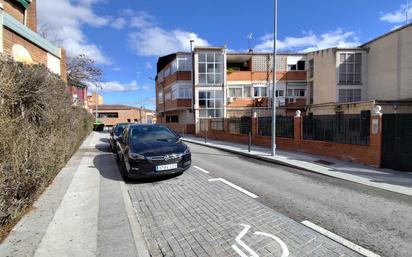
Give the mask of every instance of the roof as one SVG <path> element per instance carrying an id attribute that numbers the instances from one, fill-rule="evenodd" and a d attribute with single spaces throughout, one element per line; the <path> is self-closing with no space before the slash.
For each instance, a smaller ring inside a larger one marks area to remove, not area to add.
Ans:
<path id="1" fill-rule="evenodd" d="M 166 66 L 176 58 L 177 54 L 178 53 L 173 53 L 168 55 L 160 57 L 157 62 L 157 73 L 158 73 L 163 70 Z"/>
<path id="2" fill-rule="evenodd" d="M 140 109 L 140 108 L 124 105 L 99 105 L 98 108 L 98 110 L 125 110 L 136 109 Z"/>
<path id="3" fill-rule="evenodd" d="M 120 105 L 113 104 L 115 105 L 98 105 L 98 110 L 125 110 L 138 109 L 144 111 L 144 112 L 155 113 L 155 111 L 148 109 L 131 106 L 125 105 Z"/>
<path id="4" fill-rule="evenodd" d="M 412 23 L 409 23 L 409 24 L 402 26 L 394 30 L 388 32 L 382 35 L 367 42 L 360 46 L 360 47 L 364 47 L 378 40 L 388 36 L 392 34 L 396 33 L 402 30 L 412 26 Z"/>

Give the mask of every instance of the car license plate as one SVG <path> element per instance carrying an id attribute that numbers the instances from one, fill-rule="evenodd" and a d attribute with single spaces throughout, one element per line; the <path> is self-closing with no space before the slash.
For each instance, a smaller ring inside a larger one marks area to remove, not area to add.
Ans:
<path id="1" fill-rule="evenodd" d="M 177 164 L 170 164 L 166 165 L 162 165 L 156 166 L 156 171 L 162 171 L 176 169 L 178 167 Z"/>

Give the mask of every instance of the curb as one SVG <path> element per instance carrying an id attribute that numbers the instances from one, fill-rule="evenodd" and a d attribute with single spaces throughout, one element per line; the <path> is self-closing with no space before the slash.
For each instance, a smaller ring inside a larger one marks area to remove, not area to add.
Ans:
<path id="1" fill-rule="evenodd" d="M 409 192 L 402 192 L 402 190 L 393 190 L 386 188 L 364 183 L 354 180 L 344 178 L 335 176 L 311 169 L 288 163 L 283 161 L 277 160 L 263 156 L 260 156 L 253 154 L 230 149 L 223 147 L 200 142 L 194 140 L 182 138 L 182 140 L 186 142 L 204 146 L 206 147 L 213 148 L 224 151 L 239 155 L 245 156 L 250 158 L 259 160 L 280 165 L 296 169 L 313 173 L 332 178 L 350 182 L 380 190 L 383 190 L 388 192 L 393 193 L 399 194 L 407 196 L 412 196 Z"/>
<path id="2" fill-rule="evenodd" d="M 189 139 L 186 139 L 182 138 L 183 141 L 191 143 L 198 145 L 207 146 L 205 147 L 213 148 L 232 153 L 245 156 L 251 158 L 261 160 L 267 162 L 273 163 L 288 167 L 316 173 L 331 177 L 334 177 L 332 176 L 326 175 L 322 173 L 319 173 L 313 170 L 301 167 L 301 166 L 291 164 L 287 162 L 276 160 L 263 156 L 261 156 L 250 153 L 234 150 L 223 147 L 203 143 Z"/>

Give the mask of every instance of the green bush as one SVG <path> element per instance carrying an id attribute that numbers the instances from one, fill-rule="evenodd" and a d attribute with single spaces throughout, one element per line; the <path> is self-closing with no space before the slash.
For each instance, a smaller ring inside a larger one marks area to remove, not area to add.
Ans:
<path id="1" fill-rule="evenodd" d="M 72 100 L 67 90 L 67 86 L 58 76 L 53 74 L 43 65 L 27 65 L 0 57 L 0 228 L 19 217 L 22 213 L 54 178 L 92 129 L 93 119 L 84 109 L 72 106 Z"/>

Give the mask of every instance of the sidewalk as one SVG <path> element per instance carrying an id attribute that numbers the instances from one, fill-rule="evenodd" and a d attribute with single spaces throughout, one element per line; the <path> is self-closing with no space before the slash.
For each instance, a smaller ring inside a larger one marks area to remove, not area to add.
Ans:
<path id="1" fill-rule="evenodd" d="M 127 213 L 127 201 L 124 197 L 123 182 L 108 144 L 107 133 L 92 132 L 89 136 L 63 169 L 59 173 L 51 184 L 34 204 L 32 210 L 23 217 L 0 245 L 0 256 L 27 257 L 31 256 L 38 257 L 63 257 L 78 256 L 89 257 L 120 256 L 131 257 L 140 256 L 141 250 L 136 242 L 135 233 L 131 224 L 135 218 Z M 133 211 L 131 205 L 129 210 Z"/>
<path id="2" fill-rule="evenodd" d="M 386 169 L 379 169 L 368 166 L 339 160 L 327 157 L 295 152 L 276 150 L 277 157 L 271 157 L 270 149 L 257 146 L 252 146 L 250 154 L 248 151 L 248 146 L 244 144 L 208 139 L 206 145 L 203 138 L 186 135 L 182 140 L 186 142 L 202 145 L 238 154 L 295 168 L 301 169 L 365 185 L 381 189 L 412 196 L 412 172 L 402 172 Z M 320 161 L 327 164 L 318 163 Z"/>

